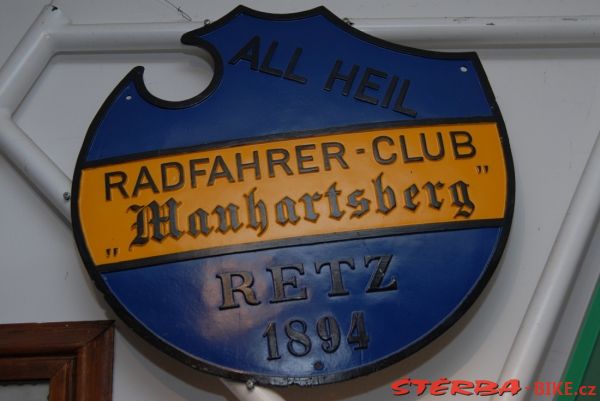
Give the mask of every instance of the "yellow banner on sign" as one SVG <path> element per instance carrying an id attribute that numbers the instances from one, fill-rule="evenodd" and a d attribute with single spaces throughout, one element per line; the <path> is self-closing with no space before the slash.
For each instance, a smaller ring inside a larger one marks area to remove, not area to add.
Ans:
<path id="1" fill-rule="evenodd" d="M 92 260 L 97 266 L 193 252 L 215 254 L 285 245 L 370 236 L 399 232 L 422 231 L 423 225 L 435 225 L 430 229 L 438 229 L 447 224 L 496 220 L 504 217 L 507 188 L 504 154 L 497 125 L 493 123 L 470 123 L 414 127 L 398 127 L 279 140 L 194 151 L 83 168 L 78 203 L 81 223 Z"/>

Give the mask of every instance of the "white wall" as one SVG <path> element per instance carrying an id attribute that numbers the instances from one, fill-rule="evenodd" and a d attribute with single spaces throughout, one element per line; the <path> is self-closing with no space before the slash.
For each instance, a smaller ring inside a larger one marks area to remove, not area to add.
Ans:
<path id="1" fill-rule="evenodd" d="M 512 232 L 501 263 L 480 299 L 454 327 L 420 352 L 395 365 L 374 374 L 344 383 L 309 389 L 294 388 L 279 390 L 287 399 L 349 400 L 394 399 L 388 384 L 400 377 L 473 379 L 496 379 L 513 341 L 600 125 L 600 48 L 567 49 L 487 49 L 479 52 L 504 116 L 515 161 L 516 179 L 516 205 Z M 114 315 L 91 283 L 79 258 L 70 230 L 20 174 L 0 155 L 0 323 L 114 319 Z M 209 81 L 206 65 L 186 55 L 124 54 L 118 55 L 55 56 L 16 114 L 15 120 L 67 175 L 71 176 L 83 137 L 98 108 L 113 87 L 135 64 L 148 66 L 146 78 L 150 89 L 165 97 L 195 88 L 199 91 Z M 155 350 L 118 321 L 115 356 L 114 397 L 115 401 L 202 400 L 234 399 L 217 378 L 194 371 Z M 341 17 L 441 17 L 537 15 L 579 16 L 600 14 L 600 3 L 596 0 L 498 1 L 442 0 L 382 1 L 365 2 L 336 0 L 324 4 Z M 55 2 L 74 23 L 182 21 L 176 9 L 161 0 L 66 0 Z M 539 379 L 558 380 L 589 296 L 600 271 L 600 237 L 592 245 Z M 0 9 L 0 63 L 4 61 L 46 2 L 42 0 L 5 0 Z M 237 5 L 237 1 L 204 2 L 189 0 L 171 1 L 180 6 L 196 21 L 214 20 Z M 264 1 L 246 1 L 247 6 L 270 12 L 298 11 L 322 4 L 316 1 Z"/>

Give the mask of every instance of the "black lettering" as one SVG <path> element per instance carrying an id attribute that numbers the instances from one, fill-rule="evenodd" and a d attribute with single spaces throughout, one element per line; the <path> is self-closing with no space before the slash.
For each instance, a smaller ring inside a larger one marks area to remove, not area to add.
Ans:
<path id="1" fill-rule="evenodd" d="M 344 145 L 338 142 L 324 142 L 321 146 L 324 162 L 324 167 L 326 171 L 331 171 L 331 164 L 330 160 L 335 159 L 343 169 L 348 169 L 349 167 L 343 157 L 345 153 L 345 149 Z M 331 147 L 337 150 L 335 151 L 330 151 Z"/>
<path id="2" fill-rule="evenodd" d="M 295 151 L 296 155 L 298 171 L 301 174 L 307 173 L 318 172 L 319 168 L 315 166 L 309 167 L 305 167 L 304 163 L 313 161 L 314 157 L 311 155 L 305 155 L 302 153 L 306 150 L 313 150 L 317 147 L 313 144 L 305 144 L 303 145 L 299 145 L 295 147 Z"/>
<path id="3" fill-rule="evenodd" d="M 236 205 L 231 203 L 225 208 L 219 205 L 213 210 L 213 214 L 218 214 L 219 222 L 217 230 L 218 232 L 225 233 L 231 229 L 234 233 L 242 227 L 242 225 L 239 221 L 238 213 L 239 207 Z M 227 217 L 229 214 L 229 220 Z M 229 224 L 228 219 L 230 222 Z"/>
<path id="4" fill-rule="evenodd" d="M 373 140 L 372 145 L 373 152 L 375 160 L 380 164 L 386 165 L 395 162 L 397 158 L 397 154 L 393 151 L 387 159 L 382 157 L 379 149 L 379 145 L 381 142 L 385 142 L 390 145 L 393 145 L 394 143 L 393 139 L 387 136 L 378 136 Z"/>
<path id="5" fill-rule="evenodd" d="M 279 225 L 285 226 L 288 222 L 294 225 L 300 220 L 296 212 L 295 207 L 296 203 L 290 198 L 287 196 L 280 201 L 275 204 L 276 212 L 276 220 Z"/>
<path id="6" fill-rule="evenodd" d="M 282 358 L 279 353 L 278 346 L 275 322 L 270 322 L 266 329 L 263 333 L 263 337 L 267 338 L 268 355 L 267 360 L 274 360 Z"/>
<path id="7" fill-rule="evenodd" d="M 393 255 L 383 255 L 381 256 L 365 256 L 365 266 L 367 269 L 372 261 L 377 261 L 377 266 L 371 277 L 366 290 L 367 293 L 376 292 L 388 291 L 397 289 L 397 284 L 396 277 L 392 276 L 390 281 L 383 287 L 382 283 L 391 261 Z"/>
<path id="8" fill-rule="evenodd" d="M 312 195 L 305 193 L 299 200 L 304 203 L 304 207 L 305 211 L 304 219 L 312 222 L 316 222 L 319 216 L 319 214 L 315 212 L 314 203 L 322 198 L 322 194 L 317 192 Z"/>
<path id="9" fill-rule="evenodd" d="M 361 311 L 356 311 L 352 313 L 350 328 L 347 336 L 347 340 L 349 344 L 357 344 L 354 346 L 354 350 L 367 349 L 369 341 L 364 320 L 364 313 Z"/>
<path id="10" fill-rule="evenodd" d="M 340 330 L 339 325 L 335 318 L 331 316 L 324 316 L 317 321 L 317 333 L 320 339 L 323 341 L 321 346 L 324 351 L 328 353 L 332 353 L 336 351 L 339 347 L 340 343 Z"/>
<path id="11" fill-rule="evenodd" d="M 153 193 L 159 193 L 159 190 L 154 181 L 147 167 L 146 166 L 142 166 L 138 175 L 135 186 L 134 185 L 133 197 L 137 197 L 139 191 L 143 189 L 150 188 Z"/>
<path id="12" fill-rule="evenodd" d="M 400 141 L 400 146 L 404 163 L 417 162 L 423 161 L 423 157 L 421 156 L 409 156 L 405 137 L 404 135 L 400 135 L 399 139 Z"/>
<path id="13" fill-rule="evenodd" d="M 195 239 L 200 233 L 207 237 L 212 231 L 213 227 L 208 224 L 208 218 L 209 214 L 201 208 L 200 208 L 188 216 L 189 232 Z"/>
<path id="14" fill-rule="evenodd" d="M 333 87 L 335 80 L 339 80 L 345 82 L 342 92 L 343 96 L 348 96 L 352 87 L 355 78 L 358 71 L 359 67 L 358 65 L 353 65 L 349 74 L 348 75 L 344 75 L 339 72 L 343 62 L 338 59 L 335 63 L 331 71 L 327 81 L 324 87 L 324 90 L 331 91 Z"/>
<path id="15" fill-rule="evenodd" d="M 472 137 L 469 132 L 463 131 L 450 131 L 451 142 L 455 159 L 462 159 L 474 157 L 476 154 L 476 149 L 472 142 Z M 463 140 L 459 142 L 459 137 L 463 137 Z M 461 153 L 461 149 L 465 149 L 465 151 Z"/>
<path id="16" fill-rule="evenodd" d="M 279 165 L 284 171 L 288 175 L 294 174 L 288 165 L 289 157 L 289 153 L 287 150 L 280 148 L 274 149 L 267 149 L 267 161 L 269 173 L 269 177 L 273 178 L 275 175 L 274 166 Z M 282 156 L 279 158 L 275 158 L 276 153 Z"/>
<path id="17" fill-rule="evenodd" d="M 235 181 L 229 169 L 221 156 L 219 155 L 215 157 L 208 181 L 207 186 L 212 186 L 217 178 L 227 178 L 228 182 L 233 183 Z"/>
<path id="18" fill-rule="evenodd" d="M 376 194 L 377 202 L 377 208 L 376 212 L 384 214 L 387 214 L 396 207 L 396 201 L 395 194 L 391 187 L 387 186 L 384 190 L 382 180 L 383 173 L 380 173 L 376 179 L 372 181 L 374 184 Z"/>
<path id="19" fill-rule="evenodd" d="M 368 67 L 367 67 L 364 73 L 356 92 L 354 98 L 358 100 L 363 101 L 375 105 L 377 105 L 379 101 L 376 97 L 369 96 L 364 93 L 368 89 L 375 91 L 379 91 L 380 85 L 375 82 L 369 80 L 373 76 L 385 79 L 387 78 L 387 74 L 384 72 Z"/>
<path id="20" fill-rule="evenodd" d="M 243 194 L 246 199 L 249 221 L 247 226 L 253 229 L 258 231 L 257 235 L 259 236 L 263 234 L 266 229 L 268 225 L 268 220 L 266 208 L 264 201 L 260 200 L 256 203 L 254 194 L 257 188 L 253 188 L 248 194 Z"/>
<path id="21" fill-rule="evenodd" d="M 284 327 L 286 335 L 288 336 L 289 340 L 287 344 L 287 348 L 291 355 L 298 357 L 304 356 L 310 352 L 311 348 L 311 342 L 310 337 L 306 335 L 307 325 L 303 320 L 292 320 L 288 321 Z M 301 348 L 299 352 L 293 344 L 299 344 Z M 295 329 L 293 325 L 300 325 L 300 330 Z"/>
<path id="22" fill-rule="evenodd" d="M 176 162 L 170 162 L 161 164 L 161 168 L 162 188 L 163 192 L 179 189 L 183 187 L 184 181 L 184 176 L 183 167 L 180 163 Z M 170 177 L 173 178 L 173 175 L 169 176 L 168 169 L 175 169 L 176 173 L 176 181 L 170 185 L 168 182 Z"/>
<path id="23" fill-rule="evenodd" d="M 394 75 L 391 81 L 385 94 L 382 102 L 381 105 L 382 108 L 388 108 L 391 100 L 396 88 L 398 80 L 398 77 Z"/>
<path id="24" fill-rule="evenodd" d="M 283 78 L 297 82 L 303 84 L 304 84 L 308 81 L 305 77 L 298 75 L 294 73 L 296 66 L 301 55 L 303 50 L 302 48 L 296 48 L 284 73 Z"/>
<path id="25" fill-rule="evenodd" d="M 165 238 L 170 236 L 176 239 L 180 238 L 183 234 L 178 228 L 177 210 L 178 204 L 172 197 L 161 206 L 155 201 L 152 202 L 147 205 L 132 205 L 127 209 L 136 213 L 136 221 L 133 226 L 136 231 L 136 235 L 134 239 L 130 244 L 130 248 L 135 245 L 144 245 L 151 239 L 160 243 Z"/>
<path id="26" fill-rule="evenodd" d="M 271 67 L 270 64 L 278 46 L 278 41 L 273 41 L 270 45 L 268 49 L 264 59 L 261 65 L 259 70 L 264 73 L 266 73 L 274 76 L 281 77 L 283 73 L 281 70 Z"/>
<path id="27" fill-rule="evenodd" d="M 105 197 L 106 201 L 112 201 L 111 188 L 117 188 L 118 190 L 125 199 L 130 198 L 124 186 L 127 181 L 127 175 L 122 171 L 117 171 L 113 172 L 105 173 Z M 112 182 L 112 177 L 118 177 L 120 181 Z"/>
<path id="28" fill-rule="evenodd" d="M 426 189 L 428 193 L 429 203 L 429 207 L 439 210 L 442 206 L 443 200 L 438 200 L 437 194 L 436 190 L 443 188 L 444 184 L 439 181 L 435 184 L 428 182 L 424 184 L 423 189 Z"/>
<path id="29" fill-rule="evenodd" d="M 253 169 L 254 171 L 255 179 L 258 180 L 261 178 L 261 174 L 258 153 L 258 151 L 252 151 L 252 161 L 247 163 L 242 163 L 242 158 L 240 153 L 236 153 L 236 162 L 238 179 L 239 183 L 244 181 L 244 177 L 243 170 L 246 169 Z"/>
<path id="30" fill-rule="evenodd" d="M 297 279 L 297 275 L 292 275 L 292 277 L 284 278 L 284 271 L 289 270 L 293 270 L 297 272 L 301 275 L 304 275 L 304 268 L 302 264 L 294 264 L 296 265 L 291 265 L 268 267 L 266 270 L 270 272 L 272 276 L 274 297 L 269 303 L 275 303 L 307 299 L 307 291 L 306 287 L 298 288 Z M 297 293 L 291 296 L 286 294 L 285 287 L 287 286 L 298 289 Z"/>
<path id="31" fill-rule="evenodd" d="M 197 182 L 196 177 L 198 176 L 202 176 L 206 175 L 206 171 L 203 169 L 198 169 L 196 168 L 197 164 L 206 164 L 210 161 L 209 160 L 208 158 L 202 158 L 198 159 L 193 159 L 189 161 L 190 175 L 191 186 L 192 188 L 196 188 L 197 186 Z"/>
<path id="32" fill-rule="evenodd" d="M 355 270 L 354 262 L 352 258 L 346 258 L 342 259 L 329 261 L 319 262 L 315 264 L 315 270 L 317 274 L 320 274 L 323 267 L 329 267 L 331 282 L 331 289 L 328 294 L 330 297 L 348 295 L 349 291 L 344 288 L 341 269 L 341 266 L 344 265 L 348 266 L 351 270 Z"/>
<path id="33" fill-rule="evenodd" d="M 393 109 L 395 111 L 413 118 L 417 116 L 417 112 L 411 109 L 404 107 L 404 102 L 409 88 L 410 82 L 409 80 L 403 80 L 399 95 L 396 101 L 395 105 Z"/>
<path id="34" fill-rule="evenodd" d="M 256 294 L 252 288 L 254 282 L 254 278 L 251 272 L 242 271 L 240 272 L 228 272 L 215 274 L 221 281 L 222 297 L 223 301 L 219 309 L 222 310 L 236 308 L 240 307 L 235 298 L 235 293 L 241 293 L 247 305 L 259 305 L 261 302 L 257 300 Z M 234 277 L 241 278 L 242 282 L 235 286 L 234 287 L 233 280 Z"/>
<path id="35" fill-rule="evenodd" d="M 345 213 L 345 211 L 341 211 L 339 207 L 338 197 L 341 193 L 341 191 L 338 191 L 336 188 L 337 183 L 333 183 L 329 188 L 325 195 L 328 199 L 329 203 L 330 213 L 329 217 L 334 218 L 332 219 L 340 220 Z"/>
<path id="36" fill-rule="evenodd" d="M 370 200 L 365 198 L 359 199 L 364 194 L 364 190 L 355 190 L 348 196 L 348 200 L 347 205 L 355 209 L 359 209 L 351 212 L 350 218 L 358 218 L 367 213 L 370 209 Z"/>
<path id="37" fill-rule="evenodd" d="M 468 218 L 472 214 L 475 209 L 474 203 L 470 200 L 468 192 L 468 187 L 469 185 L 462 181 L 459 181 L 449 186 L 450 193 L 452 198 L 452 205 L 457 207 L 458 209 L 454 217 L 461 217 Z"/>
<path id="38" fill-rule="evenodd" d="M 429 160 L 439 160 L 443 158 L 445 153 L 443 141 L 441 132 L 437 132 L 436 134 L 438 145 L 438 150 L 437 154 L 431 154 L 428 148 L 426 137 L 424 133 L 420 133 L 420 138 L 421 146 L 424 156 Z"/>
<path id="39" fill-rule="evenodd" d="M 238 61 L 243 60 L 249 62 L 251 70 L 257 70 L 258 68 L 259 57 L 260 47 L 260 36 L 255 36 L 230 59 L 229 64 L 236 64 Z"/>
<path id="40" fill-rule="evenodd" d="M 415 184 L 412 184 L 411 186 L 407 188 L 404 192 L 404 197 L 405 203 L 404 207 L 412 211 L 415 211 L 420 204 L 420 202 L 415 203 L 414 200 L 415 198 L 418 194 L 420 192 L 418 188 Z"/>

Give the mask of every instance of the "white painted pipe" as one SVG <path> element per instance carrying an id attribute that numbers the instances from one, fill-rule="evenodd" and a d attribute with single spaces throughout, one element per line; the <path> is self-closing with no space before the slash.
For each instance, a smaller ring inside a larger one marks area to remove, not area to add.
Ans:
<path id="1" fill-rule="evenodd" d="M 55 48 L 52 42 L 52 36 L 48 33 L 49 27 L 53 29 L 64 25 L 69 21 L 59 12 L 53 12 L 52 6 L 46 6 L 39 15 L 0 69 L 0 108 L 8 110 L 12 114 L 24 98 L 55 52 Z"/>
<path id="2" fill-rule="evenodd" d="M 42 11 L 0 70 L 0 150 L 12 163 L 36 188 L 60 214 L 66 221 L 70 222 L 70 203 L 66 198 L 70 197 L 71 181 L 58 167 L 14 122 L 12 116 L 20 103 L 25 97 L 55 51 L 51 37 L 47 32 L 48 28 L 64 25 L 68 22 L 62 15 L 53 13 L 54 7 L 47 6 Z"/>
<path id="3" fill-rule="evenodd" d="M 386 40 L 408 45 L 445 49 L 458 48 L 482 48 L 547 47 L 596 46 L 600 45 L 600 16 L 583 16 L 579 17 L 501 17 L 435 18 L 395 18 L 389 19 L 367 18 L 352 18 L 352 23 L 357 29 Z M 200 26 L 198 22 L 180 22 L 176 23 L 121 23 L 76 25 L 52 26 L 50 35 L 59 42 L 60 51 L 88 52 L 93 51 L 154 50 L 178 50 L 186 48 L 179 41 L 181 35 Z"/>
<path id="4" fill-rule="evenodd" d="M 113 50 L 175 50 L 181 47 L 179 40 L 182 33 L 190 29 L 189 25 L 185 30 L 174 30 L 172 26 L 180 24 L 160 24 L 159 29 L 153 30 L 150 24 L 112 26 L 108 25 L 97 26 L 91 30 L 81 26 L 70 25 L 62 12 L 53 6 L 46 6 L 27 32 L 0 70 L 0 149 L 18 169 L 36 188 L 67 222 L 70 222 L 70 198 L 71 181 L 56 165 L 13 121 L 12 115 L 54 54 L 63 51 L 76 51 L 83 52 Z M 272 390 L 221 379 L 225 386 L 241 401 L 286 401 Z"/>
<path id="5" fill-rule="evenodd" d="M 529 17 L 457 18 L 397 18 L 391 19 L 359 18 L 351 19 L 353 26 L 360 30 L 380 38 L 405 45 L 442 49 L 547 47 L 600 46 L 600 16 L 586 16 L 584 17 Z M 51 33 L 61 44 L 61 50 L 82 52 L 112 50 L 175 50 L 185 48 L 178 42 L 181 35 L 201 25 L 194 22 L 182 22 L 178 23 L 151 23 L 70 25 Z"/>
<path id="6" fill-rule="evenodd" d="M 56 165 L 12 120 L 10 114 L 7 110 L 0 110 L 0 150 L 12 163 L 33 185 L 59 213 L 60 216 L 64 218 L 66 222 L 70 222 L 70 201 L 71 181 Z"/>
<path id="7" fill-rule="evenodd" d="M 109 24 L 79 25 L 72 25 L 60 26 L 58 30 L 52 31 L 51 36 L 61 52 L 81 53 L 129 51 L 138 52 L 142 51 L 153 52 L 164 52 L 171 51 L 192 52 L 212 63 L 212 59 L 207 51 L 186 45 L 181 44 L 180 39 L 183 34 L 200 26 L 198 23 L 163 23 Z"/>
<path id="8" fill-rule="evenodd" d="M 442 49 L 514 48 L 569 47 L 596 46 L 600 45 L 600 16 L 586 16 L 582 17 L 496 17 L 492 18 L 476 17 L 448 18 L 357 19 L 351 19 L 354 23 L 354 27 L 380 38 L 397 43 L 419 47 Z"/>
<path id="9" fill-rule="evenodd" d="M 166 51 L 181 50 L 191 48 L 180 43 L 180 38 L 185 33 L 202 25 L 195 23 L 148 23 L 120 24 L 72 25 L 68 25 L 52 32 L 52 36 L 56 41 L 60 51 L 82 53 L 106 51 Z"/>
<path id="10" fill-rule="evenodd" d="M 565 304 L 598 222 L 600 211 L 600 134 L 596 139 L 591 153 L 581 176 L 562 224 L 546 263 L 544 270 L 536 288 L 502 371 L 500 381 L 516 378 L 524 385 L 530 385 L 535 381 L 535 377 L 554 333 L 556 324 Z M 510 399 L 519 400 L 527 397 L 527 391 L 522 391 L 519 395 Z M 502 397 L 496 396 L 494 400 L 501 401 Z"/>

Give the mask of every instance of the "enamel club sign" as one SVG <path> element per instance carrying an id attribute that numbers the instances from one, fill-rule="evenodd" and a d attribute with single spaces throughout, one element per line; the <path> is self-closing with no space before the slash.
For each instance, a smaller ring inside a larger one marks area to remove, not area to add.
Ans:
<path id="1" fill-rule="evenodd" d="M 347 25 L 323 7 L 297 14 L 273 15 L 239 7 L 219 21 L 184 35 L 181 42 L 207 50 L 214 60 L 215 76 L 206 90 L 188 101 L 170 102 L 153 97 L 144 86 L 141 67 L 134 68 L 110 94 L 91 125 L 80 154 L 74 178 L 72 211 L 76 240 L 88 271 L 114 310 L 130 326 L 158 348 L 195 368 L 227 377 L 274 385 L 312 385 L 334 382 L 373 372 L 418 351 L 449 328 L 475 300 L 495 269 L 507 239 L 513 209 L 514 181 L 510 150 L 502 118 L 478 58 L 474 53 L 440 53 L 406 48 L 371 37 Z"/>

